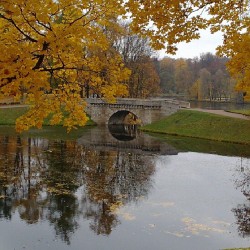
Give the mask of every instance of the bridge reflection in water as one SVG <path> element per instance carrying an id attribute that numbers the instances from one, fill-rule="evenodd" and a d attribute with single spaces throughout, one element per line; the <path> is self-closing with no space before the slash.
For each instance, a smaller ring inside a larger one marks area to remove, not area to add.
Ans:
<path id="1" fill-rule="evenodd" d="M 175 155 L 179 152 L 172 146 L 155 139 L 151 136 L 143 133 L 139 130 L 136 125 L 110 125 L 106 127 L 98 127 L 91 129 L 90 133 L 88 133 L 77 140 L 78 144 L 83 145 L 87 147 L 102 151 L 117 150 L 121 152 L 132 152 L 138 154 L 145 154 L 150 155 L 154 154 L 161 155 Z"/>
<path id="2" fill-rule="evenodd" d="M 138 132 L 139 133 L 137 125 L 115 125 L 109 124 L 108 127 L 110 133 L 113 137 L 119 141 L 129 141 L 134 140 L 137 136 Z"/>
<path id="3" fill-rule="evenodd" d="M 177 154 L 176 150 L 170 146 L 157 141 L 149 135 L 141 133 L 133 127 L 116 128 L 100 127 L 87 129 L 78 142 L 79 146 L 72 139 L 62 140 L 61 135 L 55 139 L 44 137 L 39 134 L 23 136 L 17 135 L 9 130 L 0 130 L 0 215 L 1 245 L 7 246 L 3 249 L 18 249 L 22 248 L 31 249 L 47 249 L 50 245 L 54 250 L 71 249 L 80 249 L 88 243 L 87 249 L 98 249 L 101 244 L 103 250 L 112 249 L 132 249 L 136 241 L 144 242 L 152 232 L 153 240 L 160 240 L 164 249 L 168 241 L 172 242 L 173 236 L 172 229 L 190 238 L 194 225 L 200 225 L 207 230 L 197 236 L 198 229 L 194 231 L 195 240 L 190 242 L 188 249 L 196 249 L 199 236 L 202 247 L 205 236 L 209 235 L 211 242 L 217 242 L 221 237 L 221 246 L 225 246 L 225 242 L 242 242 L 244 237 L 250 236 L 249 228 L 250 208 L 247 202 L 250 196 L 248 159 L 235 167 L 237 171 L 234 175 L 231 163 L 233 159 L 214 155 L 212 157 L 193 153 L 175 157 L 170 162 L 168 157 L 160 157 L 160 166 L 157 154 Z M 192 218 L 203 218 L 204 212 L 212 219 L 218 218 L 215 228 L 201 224 L 196 224 Z M 216 197 L 211 188 L 211 181 L 203 182 L 204 186 L 200 189 L 200 180 L 204 180 L 207 174 L 211 174 L 213 183 L 222 187 Z M 183 218 L 186 214 L 190 215 L 191 220 L 190 230 L 184 230 Z M 245 199 L 234 190 L 232 183 L 232 172 L 237 186 L 247 199 Z M 197 171 L 196 181 L 182 183 L 184 178 L 190 179 L 189 174 Z M 162 225 L 171 225 L 170 234 L 160 234 Z M 206 212 L 204 208 L 205 202 L 214 202 L 214 198 L 218 200 L 219 207 L 206 206 Z M 235 219 L 230 212 L 231 207 L 236 220 L 240 237 L 234 229 Z M 203 151 L 202 141 L 194 141 L 195 146 Z M 13 237 L 16 228 L 21 228 L 22 232 L 18 237 Z M 219 144 L 218 148 L 211 144 L 213 149 L 225 148 L 226 144 Z M 131 232 L 125 240 L 121 241 L 124 236 L 124 232 Z M 162 165 L 167 166 L 163 172 L 159 171 Z M 175 167 L 184 163 L 185 169 Z M 218 210 L 222 212 L 222 217 L 218 217 Z M 46 135 L 52 135 L 48 132 L 53 128 L 48 128 Z M 218 223 L 218 219 L 222 220 L 228 223 Z M 192 211 L 194 204 L 197 208 L 194 213 Z M 144 249 L 145 245 L 139 245 L 140 249 Z M 231 196 L 223 198 L 228 192 Z M 232 147 L 232 156 L 236 148 Z M 90 232 L 94 232 L 98 236 L 93 236 Z M 150 249 L 154 249 L 154 245 L 149 245 Z M 191 195 L 199 190 L 198 195 Z M 225 167 L 216 167 L 221 166 L 222 160 Z M 227 232 L 227 224 L 231 237 Z M 223 211 L 229 211 L 225 216 Z M 220 224 L 222 229 L 216 229 Z M 132 242 L 129 248 L 128 241 Z M 205 141 L 206 146 L 210 142 Z M 186 192 L 186 186 L 190 192 Z M 217 247 L 221 249 L 226 247 Z"/>

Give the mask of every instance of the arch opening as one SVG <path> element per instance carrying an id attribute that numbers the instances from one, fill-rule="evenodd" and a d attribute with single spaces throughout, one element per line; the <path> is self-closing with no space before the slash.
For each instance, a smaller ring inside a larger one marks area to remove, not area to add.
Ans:
<path id="1" fill-rule="evenodd" d="M 140 125 L 141 123 L 140 119 L 134 114 L 131 112 L 126 110 L 122 110 L 115 113 L 109 118 L 108 125 L 109 131 L 114 138 L 121 141 L 129 141 L 135 139 L 137 135 L 137 125 Z"/>
<path id="2" fill-rule="evenodd" d="M 141 120 L 133 113 L 129 111 L 125 110 L 122 110 L 115 113 L 109 118 L 108 125 L 141 125 Z"/>

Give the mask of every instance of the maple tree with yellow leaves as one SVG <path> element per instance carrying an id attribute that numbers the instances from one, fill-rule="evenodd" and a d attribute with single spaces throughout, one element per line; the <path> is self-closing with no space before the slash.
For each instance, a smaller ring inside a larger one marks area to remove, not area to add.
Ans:
<path id="1" fill-rule="evenodd" d="M 156 1 L 148 0 L 90 0 L 2 0 L 0 4 L 0 27 L 1 31 L 0 42 L 1 57 L 0 62 L 0 96 L 9 96 L 14 95 L 17 101 L 25 95 L 25 100 L 31 107 L 27 113 L 18 119 L 16 127 L 18 131 L 25 130 L 33 126 L 41 127 L 44 119 L 49 116 L 53 125 L 61 122 L 69 129 L 77 125 L 84 125 L 88 119 L 84 110 L 84 102 L 81 97 L 82 87 L 85 83 L 98 95 L 109 101 L 114 101 L 115 97 L 128 94 L 124 81 L 129 77 L 129 71 L 124 65 L 122 58 L 112 45 L 111 31 L 122 32 L 117 19 L 122 17 L 131 19 L 131 29 L 142 36 L 149 37 L 155 49 L 161 49 L 166 47 L 167 53 L 175 53 L 177 43 L 184 41 L 188 42 L 199 37 L 199 30 L 209 28 L 213 32 L 222 31 L 224 35 L 224 43 L 218 50 L 220 55 L 225 55 L 232 59 L 229 64 L 230 73 L 239 80 L 237 88 L 249 94 L 250 78 L 249 67 L 250 49 L 249 28 L 250 24 L 249 9 L 249 0 L 160 0 Z"/>

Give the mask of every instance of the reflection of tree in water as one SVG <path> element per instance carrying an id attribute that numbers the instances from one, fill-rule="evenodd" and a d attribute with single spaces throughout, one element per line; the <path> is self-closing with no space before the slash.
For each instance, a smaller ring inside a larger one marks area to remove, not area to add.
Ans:
<path id="1" fill-rule="evenodd" d="M 238 176 L 235 182 L 237 188 L 240 188 L 242 192 L 246 197 L 248 201 L 248 204 L 239 204 L 236 208 L 232 209 L 233 212 L 237 220 L 236 223 L 238 225 L 238 229 L 239 233 L 242 237 L 249 237 L 250 235 L 250 203 L 249 205 L 250 197 L 250 167 L 249 163 L 250 159 L 241 159 L 241 163 L 240 166 L 236 166 L 239 168 L 237 168 Z"/>
<path id="2" fill-rule="evenodd" d="M 25 181 L 24 176 L 25 175 L 24 170 L 24 164 L 23 147 L 21 138 L 18 136 L 14 139 L 6 136 L 0 139 L 0 153 L 1 151 L 0 158 L 0 195 L 2 199 L 0 199 L 0 216 L 6 218 L 11 219 L 11 209 L 17 199 L 19 200 L 22 199 L 22 196 L 25 195 L 26 190 L 23 185 Z M 16 199 L 12 199 L 13 196 Z"/>
<path id="3" fill-rule="evenodd" d="M 0 159 L 0 197 L 1 195 L 0 204 L 0 218 L 12 219 L 11 218 L 11 209 L 12 205 L 11 200 L 7 198 L 7 192 L 8 192 L 7 188 L 9 176 L 8 171 L 9 173 L 8 164 L 9 166 L 8 152 L 9 136 L 5 136 L 1 138 L 0 143 L 1 147 L 0 152 L 1 152 Z"/>
<path id="4" fill-rule="evenodd" d="M 250 206 L 245 204 L 241 205 L 238 205 L 236 209 L 235 207 L 232 211 L 233 211 L 236 218 L 237 218 L 237 222 L 239 234 L 243 237 L 249 237 L 250 235 Z"/>
<path id="5" fill-rule="evenodd" d="M 54 227 L 57 236 L 61 238 L 66 243 L 70 244 L 70 237 L 78 227 L 78 221 L 81 216 L 90 220 L 90 227 L 95 233 L 107 235 L 111 233 L 112 229 L 120 223 L 115 213 L 113 213 L 113 208 L 133 202 L 137 202 L 138 198 L 142 196 L 147 196 L 151 186 L 151 177 L 154 172 L 154 165 L 149 158 L 131 153 L 124 153 L 112 151 L 108 152 L 100 152 L 79 146 L 74 142 L 66 141 L 51 141 L 40 139 L 28 139 L 8 137 L 0 137 L 0 216 L 11 220 L 11 215 L 17 209 L 22 219 L 29 223 L 36 223 L 40 220 L 48 220 Z M 80 186 L 85 187 L 85 189 L 80 200 L 76 193 Z"/>
<path id="6" fill-rule="evenodd" d="M 148 191 L 150 190 L 152 185 L 151 181 L 151 177 L 155 171 L 155 166 L 151 158 L 152 157 L 129 153 L 118 153 L 115 167 L 116 171 L 116 175 L 113 181 L 115 190 L 119 190 L 119 195 L 123 195 L 122 196 L 125 203 L 133 201 L 133 202 L 137 201 L 140 197 L 144 196 L 144 197 L 148 195 Z"/>
<path id="7" fill-rule="evenodd" d="M 89 198 L 89 197 L 86 193 L 82 198 L 82 207 L 84 212 L 83 213 L 84 218 L 91 220 L 90 225 L 91 230 L 93 230 L 97 235 L 101 234 L 106 235 L 110 234 L 112 232 L 112 228 L 116 227 L 119 222 L 117 216 L 110 212 L 109 208 L 107 205 L 105 200 L 101 201 L 101 197 L 99 203 L 96 199 L 96 202 Z"/>
<path id="8" fill-rule="evenodd" d="M 116 202 L 116 196 L 108 190 L 114 172 L 113 167 L 113 162 L 114 160 L 111 152 L 85 151 L 85 161 L 84 167 L 85 173 L 84 177 L 86 190 L 82 198 L 82 205 L 85 209 L 84 210 L 84 217 L 88 219 L 92 219 L 90 226 L 91 229 L 98 234 L 111 234 L 112 228 L 116 226 L 118 222 L 116 216 L 110 213 L 109 209 L 110 205 Z"/>
<path id="9" fill-rule="evenodd" d="M 68 244 L 70 244 L 70 238 L 76 230 L 78 227 L 78 223 L 77 221 L 79 217 L 79 207 L 78 200 L 72 195 L 55 195 L 51 194 L 53 195 L 49 195 L 47 203 L 46 220 L 47 218 L 50 222 L 50 223 L 54 225 L 54 228 L 57 236 L 59 236 L 62 240 Z"/>
<path id="10" fill-rule="evenodd" d="M 75 143 L 62 141 L 50 141 L 45 155 L 48 168 L 46 174 L 46 179 L 44 180 L 47 190 L 50 194 L 47 200 L 47 210 L 46 217 L 54 226 L 57 235 L 68 244 L 70 244 L 70 237 L 78 227 L 79 206 L 78 201 L 74 194 L 80 185 L 82 185 L 81 162 L 78 157 L 79 157 L 78 148 Z"/>
<path id="11" fill-rule="evenodd" d="M 46 160 L 48 167 L 46 174 L 46 178 L 45 182 L 47 186 L 48 191 L 53 193 L 64 194 L 72 194 L 76 191 L 78 187 L 82 185 L 82 174 L 81 166 L 82 164 L 79 158 L 79 147 L 76 146 L 75 143 L 62 141 L 54 141 L 50 142 L 48 148 L 46 152 Z"/>
<path id="12" fill-rule="evenodd" d="M 9 138 L 0 139 L 0 193 L 1 197 L 0 202 L 0 216 L 11 219 L 11 215 L 17 208 L 21 218 L 31 225 L 43 219 L 48 219 L 54 225 L 56 233 L 61 236 L 64 241 L 69 242 L 69 234 L 73 232 L 77 227 L 75 212 L 78 205 L 77 199 L 72 195 L 78 187 L 75 183 L 77 174 L 74 168 L 73 159 L 68 162 L 65 156 L 67 154 L 71 155 L 74 151 L 68 149 L 63 142 L 55 143 L 48 143 L 48 141 L 39 139 L 22 139 L 18 136 L 17 139 Z M 64 193 L 71 195 L 62 195 Z M 52 194 L 57 193 L 57 195 Z"/>
<path id="13" fill-rule="evenodd" d="M 87 168 L 85 174 L 87 197 L 85 197 L 85 204 L 88 204 L 86 208 L 86 218 L 93 217 L 93 221 L 90 228 L 98 234 L 110 234 L 113 227 L 117 225 L 118 221 L 116 217 L 112 212 L 112 208 L 127 204 L 129 202 L 135 202 L 142 196 L 147 196 L 149 190 L 151 186 L 151 176 L 154 172 L 154 166 L 150 160 L 144 156 L 137 155 L 132 153 L 126 153 L 116 152 L 90 152 L 91 156 L 86 158 L 87 160 L 86 164 Z M 94 202 L 96 205 L 92 206 Z"/>

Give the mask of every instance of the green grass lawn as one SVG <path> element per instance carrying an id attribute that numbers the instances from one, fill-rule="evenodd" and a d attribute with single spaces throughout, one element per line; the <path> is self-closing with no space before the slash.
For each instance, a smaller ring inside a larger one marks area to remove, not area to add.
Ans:
<path id="1" fill-rule="evenodd" d="M 228 110 L 227 112 L 235 113 L 240 114 L 247 115 L 245 116 L 250 116 L 250 110 Z"/>
<path id="2" fill-rule="evenodd" d="M 231 249 L 223 249 L 226 250 L 250 250 L 250 248 L 233 248 Z"/>
<path id="3" fill-rule="evenodd" d="M 203 112 L 187 110 L 179 110 L 178 112 L 172 115 L 154 123 L 145 126 L 141 128 L 141 130 L 150 132 L 184 136 L 189 137 L 206 139 L 227 142 L 232 142 L 246 144 L 250 144 L 250 121 L 212 114 Z"/>
<path id="4" fill-rule="evenodd" d="M 27 107 L 16 107 L 14 108 L 0 108 L 0 125 L 15 125 L 15 120 L 20 116 L 24 114 L 28 109 Z"/>
<path id="5" fill-rule="evenodd" d="M 9 108 L 0 108 L 0 125 L 15 125 L 15 120 L 26 112 L 29 109 L 26 107 L 13 107 Z M 86 125 L 94 125 L 94 122 L 90 119 L 87 123 Z M 49 120 L 47 119 L 45 119 L 44 124 L 45 126 L 49 126 Z"/>

